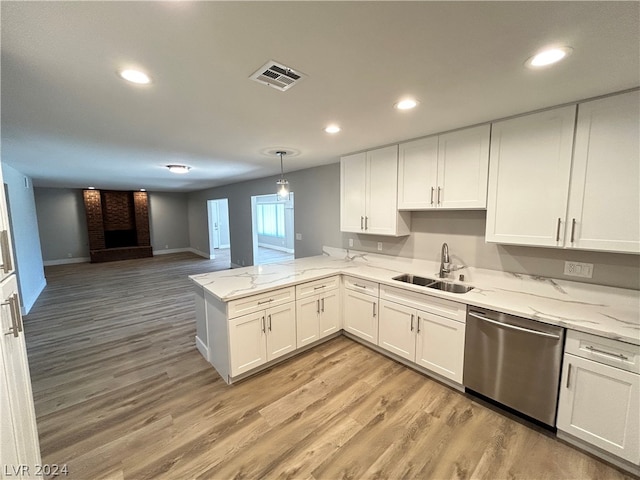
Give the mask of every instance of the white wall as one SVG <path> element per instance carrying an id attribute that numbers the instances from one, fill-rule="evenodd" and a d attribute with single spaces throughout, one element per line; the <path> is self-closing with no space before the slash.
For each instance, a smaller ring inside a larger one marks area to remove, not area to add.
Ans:
<path id="1" fill-rule="evenodd" d="M 24 313 L 28 313 L 42 291 L 46 285 L 43 265 L 34 194 L 30 178 L 26 177 L 21 173 L 8 165 L 3 164 L 2 169 L 7 191 L 9 212 L 11 222 L 14 254 L 22 307 Z"/>

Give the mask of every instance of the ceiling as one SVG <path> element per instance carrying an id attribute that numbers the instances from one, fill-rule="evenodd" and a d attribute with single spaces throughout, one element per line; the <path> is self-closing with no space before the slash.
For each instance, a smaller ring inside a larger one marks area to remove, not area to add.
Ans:
<path id="1" fill-rule="evenodd" d="M 282 148 L 295 153 L 284 158 L 285 172 L 336 162 L 344 154 L 638 86 L 640 82 L 640 2 L 148 2 L 1 2 L 1 80 L 2 160 L 32 178 L 35 186 L 190 191 L 278 174 L 280 165 L 273 151 Z M 249 80 L 249 76 L 271 59 L 308 75 L 285 93 Z M 574 54 L 555 66 L 532 71 L 524 66 L 527 58 L 548 45 L 570 45 Z M 154 81 L 148 86 L 134 86 L 117 77 L 116 71 L 125 66 L 138 66 L 149 73 Z M 402 112 L 392 106 L 405 95 L 413 95 L 421 102 L 416 109 Z M 165 166 L 177 163 L 193 167 L 186 175 L 171 174 Z M 338 123 L 343 131 L 331 136 L 322 130 L 330 123 Z"/>

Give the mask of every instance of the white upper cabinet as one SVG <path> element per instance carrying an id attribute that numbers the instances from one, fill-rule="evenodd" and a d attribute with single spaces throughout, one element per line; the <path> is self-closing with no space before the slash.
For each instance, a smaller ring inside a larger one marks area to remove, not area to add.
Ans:
<path id="1" fill-rule="evenodd" d="M 492 127 L 488 192 L 486 240 L 491 242 L 526 245 L 561 246 L 566 228 L 567 190 L 569 184 L 576 106 L 567 106 L 494 123 Z"/>
<path id="2" fill-rule="evenodd" d="M 409 235 L 410 216 L 406 213 L 399 213 L 397 207 L 397 162 L 398 148 L 396 145 L 347 156 L 341 158 L 341 231 L 348 232 L 395 236 Z"/>
<path id="3" fill-rule="evenodd" d="M 628 93 L 579 104 L 569 201 L 568 224 L 565 234 L 565 246 L 581 249 L 600 250 L 635 253 L 640 252 L 640 92 L 635 91 Z"/>
<path id="4" fill-rule="evenodd" d="M 422 210 L 438 208 L 453 209 L 481 209 L 486 207 L 487 183 L 489 156 L 490 124 L 458 131 L 405 143 L 400 145 L 399 155 L 398 208 L 406 210 Z"/>

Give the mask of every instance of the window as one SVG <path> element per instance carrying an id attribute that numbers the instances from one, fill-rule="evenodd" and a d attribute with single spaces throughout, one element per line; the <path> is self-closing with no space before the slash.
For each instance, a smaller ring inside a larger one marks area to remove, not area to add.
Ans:
<path id="1" fill-rule="evenodd" d="M 284 238 L 285 234 L 284 203 L 265 203 L 257 205 L 257 227 L 258 235 L 270 236 Z"/>

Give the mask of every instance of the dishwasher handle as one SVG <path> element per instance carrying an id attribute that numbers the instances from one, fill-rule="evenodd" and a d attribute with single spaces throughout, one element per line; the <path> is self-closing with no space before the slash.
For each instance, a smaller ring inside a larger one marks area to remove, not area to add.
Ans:
<path id="1" fill-rule="evenodd" d="M 544 332 L 529 329 L 510 324 L 505 323 L 493 320 L 482 315 L 477 312 L 471 311 L 470 310 L 469 315 L 475 318 L 497 325 L 506 328 L 520 331 L 554 339 L 560 339 L 560 336 Z"/>

